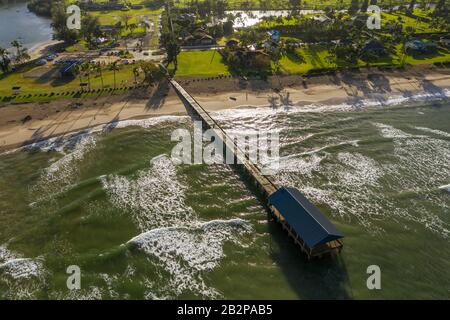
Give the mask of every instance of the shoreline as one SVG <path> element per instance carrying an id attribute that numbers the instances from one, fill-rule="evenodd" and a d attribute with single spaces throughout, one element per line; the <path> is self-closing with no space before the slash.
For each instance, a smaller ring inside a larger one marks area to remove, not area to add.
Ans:
<path id="1" fill-rule="evenodd" d="M 361 108 L 399 105 L 407 103 L 447 100 L 450 96 L 450 69 L 439 70 L 431 69 L 425 75 L 418 70 L 399 72 L 386 72 L 350 74 L 346 73 L 338 76 L 324 76 L 307 79 L 307 86 L 302 85 L 301 76 L 291 76 L 272 78 L 267 81 L 257 80 L 250 80 L 243 83 L 240 79 L 230 78 L 201 81 L 185 78 L 178 80 L 202 105 L 209 112 L 248 108 L 270 108 L 276 111 L 315 112 L 360 110 Z M 0 152 L 3 153 L 9 150 L 60 136 L 68 135 L 100 126 L 106 126 L 126 120 L 139 120 L 162 116 L 175 116 L 188 115 L 186 108 L 175 92 L 167 83 L 163 82 L 158 87 L 146 92 L 141 91 L 128 93 L 121 96 L 113 96 L 75 100 L 65 100 L 42 103 L 17 104 L 0 107 Z M 361 82 L 368 77 L 371 79 L 368 83 Z"/>
<path id="2" fill-rule="evenodd" d="M 63 41 L 50 39 L 45 41 L 33 44 L 29 49 L 28 47 L 28 53 L 30 56 L 30 60 L 32 60 L 40 58 L 49 53 L 47 52 L 46 52 L 49 48 L 50 47 L 54 46 L 62 42 Z"/>

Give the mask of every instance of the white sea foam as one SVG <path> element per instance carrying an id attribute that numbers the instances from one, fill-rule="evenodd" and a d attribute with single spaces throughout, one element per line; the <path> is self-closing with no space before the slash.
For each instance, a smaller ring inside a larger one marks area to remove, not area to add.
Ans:
<path id="1" fill-rule="evenodd" d="M 231 121 L 235 119 L 245 122 L 245 119 L 254 119 L 256 115 L 257 119 L 272 117 L 282 114 L 309 113 L 334 112 L 339 112 L 357 110 L 366 107 L 372 107 L 395 106 L 409 103 L 410 102 L 429 102 L 446 99 L 450 97 L 450 89 L 442 89 L 441 91 L 435 92 L 423 92 L 411 95 L 395 95 L 385 98 L 372 98 L 363 99 L 350 103 L 334 104 L 312 104 L 301 106 L 285 106 L 281 105 L 277 107 L 269 107 L 265 106 L 259 107 L 244 107 L 213 112 L 211 112 L 212 117 L 219 121 Z"/>
<path id="2" fill-rule="evenodd" d="M 68 290 L 62 291 L 50 292 L 51 299 L 56 300 L 102 300 L 105 291 L 101 288 L 94 286 L 88 286 L 90 287 L 85 287 L 78 290 Z"/>
<path id="3" fill-rule="evenodd" d="M 46 200 L 51 200 L 62 192 L 65 192 L 73 183 L 77 178 L 79 163 L 84 160 L 86 155 L 96 147 L 96 139 L 88 133 L 80 133 L 65 137 L 56 138 L 28 147 L 31 148 L 38 148 L 42 151 L 57 151 L 63 154 L 62 157 L 52 162 L 47 168 L 43 169 L 36 184 L 29 188 L 35 200 L 30 206 L 35 206 Z"/>
<path id="4" fill-rule="evenodd" d="M 130 211 L 135 222 L 141 231 L 146 231 L 158 227 L 172 226 L 181 223 L 188 223 L 193 220 L 195 216 L 195 212 L 185 204 L 185 187 L 177 181 L 176 168 L 169 157 L 164 155 L 151 159 L 149 169 L 138 172 L 135 179 L 116 175 L 110 175 L 101 179 L 104 188 L 107 192 L 112 203 L 116 206 L 124 210 Z"/>
<path id="5" fill-rule="evenodd" d="M 383 232 L 378 226 L 377 220 L 409 221 L 414 222 L 446 238 L 450 235 L 449 231 L 450 226 L 435 213 L 448 208 L 448 203 L 442 194 L 435 192 L 437 186 L 446 183 L 450 174 L 450 141 L 438 137 L 447 137 L 445 133 L 427 130 L 422 131 L 433 133 L 433 136 L 412 134 L 383 123 L 374 123 L 381 136 L 392 140 L 394 148 L 392 155 L 398 159 L 393 162 L 383 163 L 359 153 L 349 152 L 340 152 L 335 155 L 330 152 L 325 152 L 326 162 L 322 159 L 311 166 L 303 154 L 300 163 L 303 169 L 296 172 L 281 171 L 276 177 L 279 184 L 298 187 L 308 197 L 315 202 L 329 205 L 332 213 L 344 219 L 356 219 L 362 225 L 374 232 Z M 408 201 L 417 202 L 413 205 L 414 211 L 404 209 L 398 202 L 404 192 L 411 194 Z M 284 158 L 293 168 L 297 167 L 297 155 Z M 426 204 L 422 204 L 423 198 L 419 194 L 426 194 Z M 325 179 L 318 185 L 318 181 Z M 383 184 L 379 183 L 382 178 Z"/>
<path id="6" fill-rule="evenodd" d="M 1 153 L 0 156 L 10 154 L 19 151 L 39 151 L 43 152 L 52 151 L 63 152 L 69 147 L 75 147 L 78 142 L 96 133 L 103 133 L 108 132 L 114 129 L 125 128 L 134 126 L 144 128 L 150 128 L 166 122 L 175 122 L 180 123 L 185 122 L 190 119 L 188 116 L 172 116 L 168 115 L 166 116 L 160 116 L 141 119 L 123 120 L 119 120 L 85 129 L 72 133 L 41 140 L 24 146 Z"/>
<path id="7" fill-rule="evenodd" d="M 89 135 L 80 135 L 76 142 L 72 140 L 67 141 L 67 143 L 63 145 L 63 149 L 61 151 L 65 153 L 63 157 L 52 163 L 45 171 L 45 179 L 49 181 L 59 181 L 63 180 L 65 181 L 70 178 L 73 174 L 75 169 L 75 162 L 79 161 L 83 159 L 85 154 L 90 150 L 94 149 L 96 143 L 94 138 Z"/>
<path id="8" fill-rule="evenodd" d="M 445 137 L 450 138 L 450 133 L 443 131 L 429 128 L 423 127 L 415 127 L 415 129 L 420 130 L 425 132 L 430 133 L 437 135 L 439 135 Z"/>
<path id="9" fill-rule="evenodd" d="M 188 292 L 192 292 L 208 298 L 219 297 L 219 292 L 215 289 L 207 286 L 204 279 L 205 273 L 212 270 L 217 267 L 225 255 L 223 249 L 224 242 L 228 241 L 238 243 L 237 236 L 249 232 L 250 228 L 246 222 L 240 219 L 225 220 L 215 220 L 204 223 L 199 223 L 195 226 L 189 227 L 171 227 L 154 229 L 139 235 L 128 242 L 129 245 L 136 247 L 145 252 L 149 255 L 156 258 L 158 262 L 170 275 L 170 283 L 168 287 L 173 294 L 175 296 Z"/>
<path id="10" fill-rule="evenodd" d="M 113 123 L 113 128 L 124 128 L 134 126 L 145 128 L 150 128 L 166 122 L 174 122 L 179 123 L 188 121 L 190 118 L 187 116 L 172 116 L 168 115 L 166 116 L 160 116 L 142 119 L 124 120 L 118 121 L 117 123 Z M 102 130 L 109 128 L 104 126 L 100 126 L 95 129 Z"/>
<path id="11" fill-rule="evenodd" d="M 226 221 L 216 220 L 208 222 L 201 222 L 197 217 L 193 209 L 185 204 L 185 186 L 179 182 L 174 164 L 165 154 L 151 160 L 150 167 L 137 173 L 135 178 L 131 178 L 114 175 L 102 177 L 102 183 L 109 196 L 111 202 L 116 206 L 129 212 L 142 234 L 130 240 L 129 244 L 139 248 L 145 252 L 151 257 L 156 258 L 155 262 L 169 274 L 169 283 L 162 290 L 151 281 L 147 282 L 148 291 L 146 295 L 150 298 L 156 298 L 167 297 L 169 291 L 173 298 L 182 293 L 189 291 L 204 297 L 217 297 L 220 293 L 215 289 L 207 286 L 204 281 L 204 273 L 210 271 L 216 267 L 224 256 L 223 245 L 224 241 L 236 241 L 236 235 L 240 234 L 249 228 L 243 220 L 237 219 Z M 168 281 L 165 277 L 159 281 Z"/>
<path id="12" fill-rule="evenodd" d="M 0 245 L 0 284 L 4 284 L 8 289 L 4 298 L 13 299 L 31 299 L 35 298 L 35 293 L 43 287 L 45 283 L 45 271 L 42 257 L 34 258 L 25 258 L 20 254 L 9 250 L 5 245 Z"/>
<path id="13" fill-rule="evenodd" d="M 416 222 L 422 225 L 426 228 L 446 238 L 450 236 L 450 225 L 442 220 L 437 214 L 435 210 L 440 207 L 441 209 L 448 208 L 445 201 L 444 202 L 440 195 L 433 194 L 437 186 L 447 181 L 450 174 L 450 141 L 424 135 L 414 135 L 385 124 L 376 124 L 380 131 L 380 133 L 383 137 L 392 139 L 394 147 L 394 155 L 397 159 L 395 163 L 383 166 L 383 171 L 390 179 L 394 181 L 392 187 L 398 189 L 400 194 L 404 190 L 408 190 L 413 196 L 410 201 L 417 203 L 411 206 L 415 212 L 408 212 L 392 203 L 389 204 L 391 215 L 394 217 L 400 217 L 407 220 Z M 419 194 L 426 195 L 428 206 L 436 209 L 430 211 L 421 201 L 416 200 Z M 446 136 L 444 132 L 426 128 L 422 131 L 429 132 L 441 136 Z"/>
<path id="14" fill-rule="evenodd" d="M 16 259 L 19 256 L 15 253 L 14 253 L 7 249 L 6 245 L 0 245 L 0 264 L 2 264 L 10 260 Z"/>
<path id="15" fill-rule="evenodd" d="M 344 153 L 338 153 L 337 158 L 343 165 L 348 166 L 350 170 L 338 171 L 341 180 L 343 181 L 348 185 L 363 186 L 361 185 L 374 186 L 378 183 L 378 179 L 383 175 L 383 171 L 376 161 L 361 154 L 357 153 L 354 154 L 346 152 Z"/>
<path id="16" fill-rule="evenodd" d="M 50 164 L 50 166 L 43 170 L 39 180 L 36 185 L 29 188 L 37 200 L 32 203 L 33 207 L 44 200 L 50 200 L 62 192 L 65 192 L 73 183 L 77 177 L 79 162 L 83 161 L 88 153 L 95 149 L 97 140 L 96 133 L 100 134 L 111 130 L 114 128 L 123 128 L 133 126 L 138 126 L 144 128 L 149 128 L 167 122 L 179 122 L 184 121 L 188 117 L 180 116 L 161 116 L 145 119 L 117 121 L 117 122 L 99 126 L 86 130 L 72 134 L 41 141 L 23 148 L 26 150 L 55 151 L 63 154 L 62 157 Z"/>
<path id="17" fill-rule="evenodd" d="M 42 269 L 42 265 L 41 261 L 35 259 L 25 258 L 19 258 L 15 259 L 9 260 L 8 261 L 0 265 L 0 271 L 4 274 L 8 275 L 15 279 L 22 278 L 26 278 L 37 277 Z"/>
<path id="18" fill-rule="evenodd" d="M 4 244 L 0 248 L 0 270 L 4 275 L 8 275 L 15 279 L 22 278 L 29 278 L 33 276 L 38 276 L 41 272 L 43 267 L 41 258 L 36 259 L 24 258 L 21 254 L 14 252 L 10 251 Z"/>
<path id="19" fill-rule="evenodd" d="M 292 155 L 280 157 L 279 164 L 279 171 L 284 172 L 296 172 L 303 175 L 311 175 L 315 171 L 319 171 L 320 166 L 321 162 L 327 155 L 319 155 L 314 153 L 309 155 Z"/>

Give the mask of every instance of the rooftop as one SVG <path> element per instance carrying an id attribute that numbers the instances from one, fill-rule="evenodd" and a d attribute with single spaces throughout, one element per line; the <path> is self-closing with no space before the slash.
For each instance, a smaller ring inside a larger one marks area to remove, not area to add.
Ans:
<path id="1" fill-rule="evenodd" d="M 269 203 L 277 209 L 289 224 L 308 246 L 309 248 L 313 248 L 319 245 L 324 244 L 330 241 L 340 239 L 344 236 L 319 210 L 319 209 L 301 194 L 296 188 L 282 187 L 270 196 L 269 197 Z"/>

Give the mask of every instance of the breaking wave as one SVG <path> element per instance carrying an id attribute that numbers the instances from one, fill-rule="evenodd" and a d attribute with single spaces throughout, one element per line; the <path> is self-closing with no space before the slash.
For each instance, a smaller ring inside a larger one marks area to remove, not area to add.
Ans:
<path id="1" fill-rule="evenodd" d="M 223 246 L 225 242 L 232 242 L 239 245 L 238 236 L 250 231 L 249 225 L 241 219 L 232 219 L 230 220 L 215 220 L 203 223 L 199 223 L 195 226 L 189 227 L 171 227 L 154 229 L 137 236 L 129 241 L 128 245 L 143 251 L 150 256 L 156 258 L 158 264 L 169 273 L 169 282 L 162 292 L 158 294 L 151 292 L 152 297 L 171 294 L 173 298 L 187 292 L 192 292 L 206 298 L 216 298 L 221 295 L 216 289 L 208 286 L 205 282 L 204 275 L 216 268 L 225 256 Z"/>
<path id="2" fill-rule="evenodd" d="M 310 113 L 337 112 L 345 112 L 354 111 L 369 107 L 381 107 L 405 105 L 411 103 L 441 101 L 450 98 L 450 89 L 443 89 L 436 92 L 425 92 L 409 95 L 394 95 L 386 98 L 384 96 L 362 99 L 348 103 L 334 104 L 308 104 L 299 106 L 293 105 L 281 105 L 274 107 L 263 106 L 257 107 L 242 106 L 240 108 L 211 112 L 212 117 L 218 121 L 228 122 L 238 118 L 239 121 L 238 126 L 248 127 L 250 123 L 246 120 L 256 120 L 256 128 L 259 123 L 283 114 Z M 256 114 L 257 119 L 254 118 Z"/>
<path id="3" fill-rule="evenodd" d="M 0 245 L 0 288 L 4 287 L 7 290 L 0 290 L 0 297 L 8 299 L 34 299 L 36 292 L 42 289 L 45 283 L 45 271 L 42 257 L 34 258 L 25 258 L 20 254 L 11 251 L 4 245 Z"/>
<path id="4" fill-rule="evenodd" d="M 103 177 L 102 182 L 104 188 L 107 192 L 112 203 L 123 210 L 130 213 L 137 226 L 143 233 L 127 242 L 131 247 L 140 249 L 148 255 L 156 259 L 155 263 L 163 268 L 169 275 L 169 279 L 165 289 L 157 293 L 151 280 L 146 286 L 150 288 L 147 294 L 149 298 L 167 297 L 169 293 L 174 297 L 186 292 L 192 292 L 203 297 L 217 297 L 220 293 L 215 289 L 207 286 L 204 279 L 204 273 L 213 270 L 224 256 L 223 247 L 224 242 L 228 241 L 237 243 L 236 236 L 249 230 L 249 226 L 242 220 L 234 219 L 225 221 L 217 220 L 206 222 L 200 221 L 193 209 L 185 203 L 185 195 L 186 187 L 180 183 L 177 177 L 176 167 L 165 154 L 151 159 L 150 168 L 137 173 L 135 179 L 115 175 Z"/>
<path id="5" fill-rule="evenodd" d="M 144 231 L 159 227 L 171 226 L 183 223 L 189 224 L 195 218 L 195 212 L 185 204 L 185 187 L 177 179 L 176 167 L 166 155 L 162 155 L 151 159 L 149 170 L 143 170 L 138 172 L 135 179 L 131 179 L 127 177 L 115 175 L 111 175 L 101 178 L 103 187 L 107 192 L 112 203 L 119 208 L 131 212 L 132 216 L 140 231 Z"/>

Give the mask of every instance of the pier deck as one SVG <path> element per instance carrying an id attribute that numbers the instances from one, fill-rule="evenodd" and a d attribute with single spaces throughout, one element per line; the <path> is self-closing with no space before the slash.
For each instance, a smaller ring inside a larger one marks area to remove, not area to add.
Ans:
<path id="1" fill-rule="evenodd" d="M 237 144 L 231 139 L 221 127 L 209 114 L 179 83 L 174 80 L 169 78 L 170 82 L 179 95 L 183 98 L 201 119 L 204 125 L 209 129 L 213 129 L 218 137 L 222 137 L 222 141 L 226 149 L 230 150 L 238 161 L 242 164 L 247 174 L 254 182 L 257 188 L 263 195 L 267 207 L 271 212 L 274 218 L 281 224 L 283 228 L 294 241 L 309 258 L 331 253 L 341 251 L 343 244 L 341 239 L 343 236 L 325 216 L 296 189 L 280 187 L 269 177 L 264 175 L 258 167 L 250 161 L 247 154 L 241 150 Z"/>

